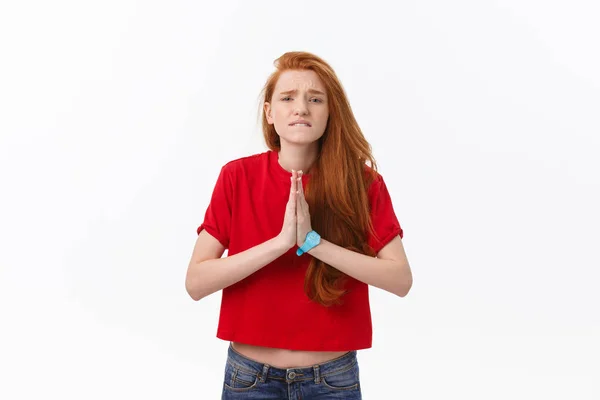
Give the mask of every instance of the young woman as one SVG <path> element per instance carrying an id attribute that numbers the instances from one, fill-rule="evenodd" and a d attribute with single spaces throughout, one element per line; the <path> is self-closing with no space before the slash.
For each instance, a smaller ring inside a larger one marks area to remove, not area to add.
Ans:
<path id="1" fill-rule="evenodd" d="M 306 52 L 289 52 L 275 60 L 276 69 L 266 82 L 262 110 L 263 131 L 268 151 L 231 161 L 222 167 L 202 224 L 197 229 L 198 236 L 186 275 L 186 290 L 195 301 L 223 289 L 217 337 L 230 342 L 223 386 L 222 399 L 361 399 L 357 350 L 372 347 L 372 332 L 368 284 L 404 297 L 412 286 L 412 276 L 402 243 L 403 231 L 398 221 L 384 179 L 377 172 L 371 150 L 354 117 L 342 86 L 332 68 L 321 58 Z M 229 255 L 221 259 L 226 248 Z"/>

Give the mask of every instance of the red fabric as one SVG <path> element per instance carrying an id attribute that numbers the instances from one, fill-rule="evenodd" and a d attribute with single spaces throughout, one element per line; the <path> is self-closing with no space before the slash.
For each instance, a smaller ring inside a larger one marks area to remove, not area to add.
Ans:
<path id="1" fill-rule="evenodd" d="M 370 348 L 372 344 L 372 329 L 368 285 L 350 277 L 345 285 L 349 292 L 343 296 L 343 304 L 329 307 L 310 301 L 304 292 L 304 279 L 311 255 L 295 256 L 296 245 L 285 254 L 239 282 L 223 289 L 217 337 L 224 340 L 260 346 L 297 350 L 320 351 L 346 351 Z M 198 234 L 204 229 L 228 248 L 228 257 L 260 244 L 276 236 L 281 231 L 285 208 L 289 195 L 291 173 L 280 167 L 277 152 L 268 151 L 229 162 L 222 168 L 203 222 L 197 229 Z M 369 189 L 371 214 L 376 236 L 369 236 L 369 243 L 377 253 L 396 235 L 403 237 L 403 231 L 396 217 L 386 185 L 380 174 Z M 311 176 L 305 174 L 303 181 L 304 186 Z"/>

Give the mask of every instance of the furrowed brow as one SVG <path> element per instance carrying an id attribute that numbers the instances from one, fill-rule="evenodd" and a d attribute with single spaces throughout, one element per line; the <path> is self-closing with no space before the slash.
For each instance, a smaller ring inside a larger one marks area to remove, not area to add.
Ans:
<path id="1" fill-rule="evenodd" d="M 308 92 L 312 94 L 323 95 L 323 96 L 326 94 L 321 91 L 314 89 L 309 89 Z M 280 92 L 281 95 L 286 95 L 293 94 L 297 93 L 297 89 L 293 89 L 291 90 Z"/>

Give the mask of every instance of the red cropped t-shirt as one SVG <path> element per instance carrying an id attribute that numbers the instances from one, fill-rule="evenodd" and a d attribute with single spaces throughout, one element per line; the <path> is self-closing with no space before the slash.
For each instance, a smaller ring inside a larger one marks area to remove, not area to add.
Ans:
<path id="1" fill-rule="evenodd" d="M 304 279 L 311 255 L 295 256 L 295 246 L 280 257 L 239 282 L 223 289 L 217 337 L 224 340 L 261 346 L 294 350 L 321 351 L 346 351 L 370 348 L 372 344 L 372 327 L 369 300 L 368 285 L 350 277 L 346 283 L 347 292 L 343 297 L 343 304 L 326 307 L 308 299 L 304 291 Z M 224 165 L 217 180 L 203 223 L 197 228 L 198 235 L 203 229 L 217 239 L 228 251 L 228 256 L 244 251 L 275 237 L 280 233 L 283 224 L 284 212 L 289 195 L 291 173 L 280 167 L 277 152 L 268 151 L 232 161 Z M 382 178 L 380 174 L 368 189 L 372 220 L 376 236 L 369 235 L 369 244 L 378 253 L 396 234 L 403 238 L 403 231 L 394 212 L 390 196 Z M 304 186 L 311 176 L 305 174 L 303 181 Z"/>

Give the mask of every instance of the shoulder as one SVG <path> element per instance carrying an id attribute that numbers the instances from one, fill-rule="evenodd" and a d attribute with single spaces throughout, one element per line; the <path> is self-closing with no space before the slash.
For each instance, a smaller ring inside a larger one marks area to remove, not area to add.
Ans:
<path id="1" fill-rule="evenodd" d="M 259 153 L 246 156 L 231 160 L 222 166 L 222 173 L 229 176 L 234 176 L 247 170 L 251 170 L 268 162 L 269 151 Z"/>
<path id="2" fill-rule="evenodd" d="M 383 176 L 376 170 L 369 166 L 370 165 L 365 164 L 364 168 L 365 180 L 366 180 L 369 193 L 372 193 L 378 191 L 384 183 Z"/>

